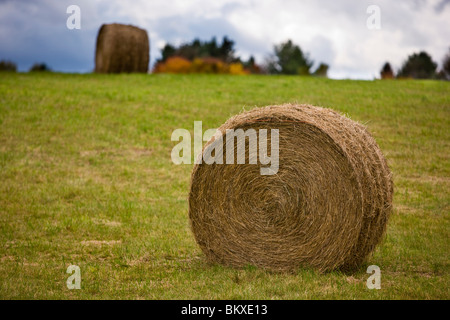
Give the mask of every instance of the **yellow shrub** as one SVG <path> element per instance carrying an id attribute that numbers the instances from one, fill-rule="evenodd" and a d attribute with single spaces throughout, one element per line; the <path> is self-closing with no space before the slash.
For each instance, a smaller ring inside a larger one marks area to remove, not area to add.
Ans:
<path id="1" fill-rule="evenodd" d="M 196 73 L 219 74 L 227 74 L 242 75 L 250 73 L 245 69 L 241 63 L 235 63 L 227 64 L 217 58 L 210 57 L 204 58 L 195 58 L 192 62 L 182 57 L 176 56 L 168 58 L 165 62 L 160 62 L 155 65 L 153 72 L 156 73 Z"/>
<path id="2" fill-rule="evenodd" d="M 157 73 L 188 73 L 190 72 L 192 63 L 188 60 L 184 58 L 175 56 L 176 57 L 171 57 L 166 60 L 166 62 L 157 64 L 155 67 L 154 72 Z"/>
<path id="3" fill-rule="evenodd" d="M 248 74 L 248 71 L 246 71 L 241 63 L 231 63 L 229 66 L 229 72 L 230 74 L 239 75 L 243 75 Z"/>
<path id="4" fill-rule="evenodd" d="M 220 59 L 214 58 L 195 58 L 192 64 L 191 71 L 191 72 L 198 73 L 227 73 L 227 67 Z"/>

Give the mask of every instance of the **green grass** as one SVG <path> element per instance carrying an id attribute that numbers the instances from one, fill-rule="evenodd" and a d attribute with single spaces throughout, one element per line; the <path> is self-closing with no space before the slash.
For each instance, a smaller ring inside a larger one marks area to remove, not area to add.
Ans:
<path id="1" fill-rule="evenodd" d="M 0 73 L 0 298 L 9 299 L 336 299 L 450 299 L 449 237 L 450 173 L 450 83 L 433 81 L 336 81 L 316 78 L 263 76 L 85 75 Z M 361 269 L 351 274 L 336 272 L 320 274 L 310 270 L 299 270 L 295 274 L 272 273 L 251 267 L 236 269 L 207 264 L 189 229 L 187 200 L 191 165 L 176 166 L 171 162 L 170 153 L 175 143 L 170 140 L 173 129 L 185 128 L 193 132 L 193 120 L 203 120 L 203 130 L 217 127 L 233 114 L 252 107 L 285 102 L 309 103 L 342 111 L 353 119 L 367 124 L 389 161 L 395 180 L 394 209 L 384 241 Z M 71 263 L 81 267 L 81 290 L 67 290 L 65 270 Z M 366 269 L 371 263 L 381 267 L 381 290 L 368 290 Z"/>

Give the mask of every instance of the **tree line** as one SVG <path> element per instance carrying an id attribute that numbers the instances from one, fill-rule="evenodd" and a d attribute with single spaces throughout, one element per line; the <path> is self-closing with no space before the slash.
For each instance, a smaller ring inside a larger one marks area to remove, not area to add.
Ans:
<path id="1" fill-rule="evenodd" d="M 0 71 L 16 72 L 17 70 L 17 66 L 14 62 L 7 60 L 1 60 L 0 63 Z M 47 64 L 43 63 L 35 63 L 30 67 L 29 72 L 44 71 L 51 71 L 51 70 Z"/>
<path id="2" fill-rule="evenodd" d="M 209 41 L 202 41 L 196 38 L 191 42 L 183 44 L 177 47 L 167 43 L 161 50 L 161 58 L 157 60 L 153 70 L 155 72 L 192 73 L 206 71 L 209 73 L 262 74 L 260 73 L 273 74 L 306 75 L 327 76 L 328 65 L 324 63 L 320 63 L 316 70 L 312 71 L 313 61 L 309 58 L 309 54 L 302 51 L 301 47 L 288 40 L 278 45 L 274 46 L 274 53 L 268 57 L 264 63 L 260 65 L 256 64 L 255 59 L 252 55 L 246 60 L 236 55 L 234 47 L 235 42 L 224 35 L 221 44 L 217 43 L 215 36 Z"/>
<path id="3" fill-rule="evenodd" d="M 290 40 L 274 45 L 273 51 L 261 65 L 256 64 L 254 57 L 250 56 L 249 60 L 244 60 L 237 56 L 234 47 L 235 42 L 225 36 L 219 45 L 214 37 L 209 41 L 203 41 L 196 39 L 189 43 L 185 43 L 177 47 L 167 43 L 161 50 L 161 58 L 157 60 L 153 72 L 192 73 L 224 73 L 245 74 L 254 73 L 296 75 L 310 75 L 327 77 L 329 65 L 321 61 L 316 69 L 312 70 L 314 62 L 306 52 Z M 450 48 L 443 60 L 443 66 L 441 70 L 437 70 L 438 64 L 434 62 L 429 54 L 423 51 L 408 56 L 399 70 L 395 74 L 389 62 L 385 63 L 380 72 L 380 79 L 408 78 L 419 79 L 435 79 L 450 80 Z"/>
<path id="4" fill-rule="evenodd" d="M 210 41 L 203 41 L 197 38 L 190 42 L 175 46 L 168 43 L 161 50 L 161 58 L 156 61 L 152 72 L 159 73 L 217 73 L 240 74 L 269 74 L 292 75 L 310 75 L 322 77 L 327 77 L 329 65 L 321 61 L 316 69 L 312 70 L 314 63 L 309 54 L 305 52 L 296 44 L 289 40 L 273 46 L 273 51 L 262 64 L 257 64 L 253 55 L 246 60 L 236 55 L 235 42 L 225 35 L 219 44 L 214 36 Z M 394 72 L 390 63 L 386 61 L 380 72 L 380 79 L 408 78 L 419 79 L 435 79 L 450 80 L 450 47 L 442 62 L 442 68 L 437 70 L 438 65 L 429 54 L 423 51 L 408 56 L 398 71 Z M 1 60 L 0 65 L 0 71 L 10 71 L 15 72 L 17 68 L 16 64 L 10 61 Z M 36 63 L 28 71 L 51 71 L 48 65 L 44 63 Z"/>
<path id="5" fill-rule="evenodd" d="M 401 79 L 405 78 L 422 79 L 433 79 L 450 80 L 450 47 L 448 52 L 445 56 L 442 62 L 442 69 L 437 70 L 438 64 L 432 60 L 431 56 L 424 51 L 410 55 L 408 57 L 396 74 L 394 72 L 389 62 L 386 62 L 381 69 L 380 74 L 381 79 L 392 79 L 397 78 Z"/>

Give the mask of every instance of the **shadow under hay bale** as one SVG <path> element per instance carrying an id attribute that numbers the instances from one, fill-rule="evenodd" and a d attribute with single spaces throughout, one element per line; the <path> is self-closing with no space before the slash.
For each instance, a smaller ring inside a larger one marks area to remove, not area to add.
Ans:
<path id="1" fill-rule="evenodd" d="M 96 47 L 95 72 L 100 73 L 145 73 L 148 71 L 149 57 L 149 41 L 147 33 L 145 30 L 130 25 L 114 24 L 105 24 L 101 26 L 98 34 Z"/>
<path id="2" fill-rule="evenodd" d="M 249 143 L 245 144 L 246 164 L 195 164 L 192 174 L 189 201 L 189 214 L 192 230 L 196 240 L 209 261 L 237 267 L 253 265 L 272 270 L 288 271 L 303 267 L 311 267 L 321 271 L 340 269 L 350 270 L 360 266 L 382 238 L 392 207 L 393 184 L 387 163 L 374 139 L 363 126 L 332 110 L 306 105 L 282 105 L 255 109 L 232 117 L 218 129 L 224 135 L 227 129 L 269 129 L 279 129 L 279 169 L 275 175 L 260 175 L 260 165 L 248 164 L 249 155 Z M 223 152 L 226 153 L 226 139 L 223 139 Z M 206 145 L 204 149 L 214 142 L 214 137 Z"/>

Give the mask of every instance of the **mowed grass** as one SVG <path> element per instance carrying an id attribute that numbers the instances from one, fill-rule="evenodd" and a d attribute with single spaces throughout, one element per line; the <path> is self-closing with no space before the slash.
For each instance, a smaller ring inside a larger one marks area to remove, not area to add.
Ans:
<path id="1" fill-rule="evenodd" d="M 232 76 L 120 75 L 16 74 L 0 73 L 0 298 L 7 299 L 450 299 L 449 237 L 450 181 L 450 83 L 433 81 L 335 81 L 326 79 L 280 76 Z M 299 269 L 296 273 L 272 273 L 252 267 L 237 269 L 207 264 L 189 229 L 187 196 L 192 165 L 173 165 L 169 154 L 176 143 L 170 140 L 173 129 L 186 128 L 193 132 L 193 121 L 203 120 L 203 130 L 217 127 L 234 114 L 253 107 L 287 102 L 308 103 L 335 109 L 368 126 L 388 159 L 394 175 L 395 186 L 394 209 L 384 240 L 362 268 L 351 274 L 336 272 L 319 274 L 312 270 Z M 67 268 L 72 263 L 81 267 L 81 290 L 70 290 L 66 288 Z M 381 290 L 368 290 L 366 267 L 372 264 L 381 267 Z"/>

